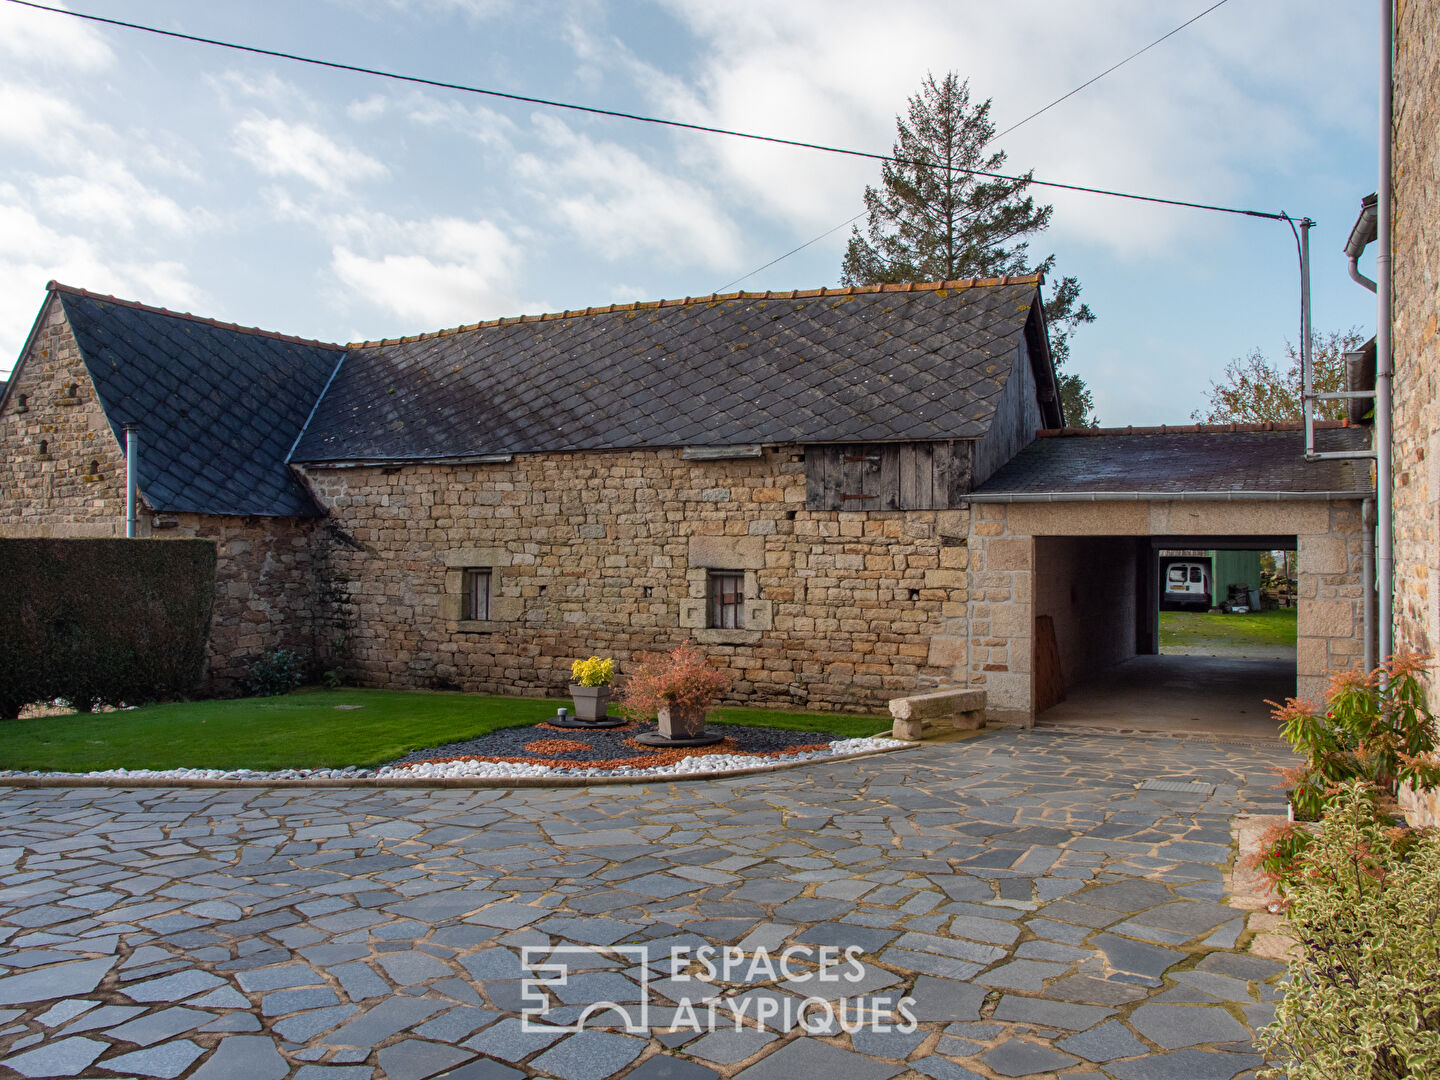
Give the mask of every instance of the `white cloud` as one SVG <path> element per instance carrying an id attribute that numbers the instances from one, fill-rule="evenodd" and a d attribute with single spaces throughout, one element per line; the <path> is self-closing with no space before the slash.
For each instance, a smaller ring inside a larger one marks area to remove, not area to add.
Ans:
<path id="1" fill-rule="evenodd" d="M 534 123 L 547 144 L 547 155 L 522 154 L 515 163 L 520 177 L 542 194 L 547 214 L 573 231 L 583 245 L 612 259 L 640 254 L 669 263 L 731 269 L 739 261 L 739 232 L 707 187 L 653 167 L 633 151 L 609 142 L 598 142 L 577 133 L 553 117 L 537 114 Z"/>
<path id="2" fill-rule="evenodd" d="M 309 124 L 288 121 L 275 117 L 253 117 L 240 122 L 235 129 L 237 152 L 263 173 L 270 176 L 295 176 L 323 190 L 333 192 L 343 191 L 353 182 L 385 176 L 388 171 L 382 163 L 359 150 L 344 146 Z"/>
<path id="3" fill-rule="evenodd" d="M 460 15 L 472 20 L 485 20 L 506 13 L 512 9 L 512 0 L 332 0 L 332 2 L 373 14 L 388 10 L 416 14 Z"/>
<path id="4" fill-rule="evenodd" d="M 74 17 L 5 4 L 0 6 L 0 53 L 10 56 L 15 63 L 44 67 L 62 67 L 95 72 L 114 63 L 114 55 L 94 26 Z"/>
<path id="5" fill-rule="evenodd" d="M 176 234 L 193 230 L 209 222 L 210 214 L 184 209 L 173 199 L 138 180 L 122 161 L 91 155 L 79 162 L 80 170 L 77 174 L 53 176 L 37 180 L 33 185 L 37 204 L 49 214 L 101 227 L 132 231 L 143 225 L 154 226 Z"/>
<path id="6" fill-rule="evenodd" d="M 939 16 L 932 5 L 828 0 L 822 19 L 810 5 L 741 0 L 724 5 L 661 1 L 699 39 L 700 73 L 685 84 L 631 57 L 617 41 L 579 52 L 588 63 L 609 52 L 611 69 L 627 70 L 659 112 L 710 125 L 873 151 L 887 151 L 894 140 L 894 121 L 929 70 L 939 75 L 953 69 L 970 78 L 975 97 L 995 97 L 994 119 L 1001 130 L 1181 22 L 1186 13 L 1136 0 L 1121 0 L 1104 8 L 1021 0 Z M 1337 3 L 1320 19 L 1298 0 L 1244 8 L 1225 7 L 1000 141 L 1015 172 L 1032 168 L 1043 178 L 1206 201 L 1269 202 L 1298 179 L 1303 150 L 1321 146 L 1329 132 L 1365 125 L 1367 80 L 1335 77 L 1355 66 L 1334 19 L 1355 23 L 1350 40 L 1364 32 L 1358 16 Z M 858 211 L 863 184 L 878 182 L 878 165 L 726 138 L 685 138 L 686 160 L 713 162 L 721 177 L 757 206 L 799 230 L 818 232 Z M 1215 221 L 1187 211 L 1148 209 L 1113 200 L 1036 190 L 1037 198 L 1057 204 L 1053 233 L 1099 243 L 1127 255 L 1155 255 L 1183 236 L 1203 235 Z"/>
<path id="7" fill-rule="evenodd" d="M 205 294 L 190 281 L 186 268 L 175 260 L 113 259 L 105 249 L 85 237 L 53 228 L 30 211 L 15 187 L 0 187 L 0 340 L 6 348 L 3 363 L 8 367 L 17 355 L 44 295 L 42 286 L 50 280 L 129 298 L 141 297 L 149 303 L 190 311 L 205 304 Z"/>
<path id="8" fill-rule="evenodd" d="M 55 95 L 33 87 L 0 83 L 0 140 L 44 158 L 62 158 L 74 152 L 78 145 L 75 134 L 92 126 L 73 104 Z"/>
<path id="9" fill-rule="evenodd" d="M 508 117 L 484 106 L 454 99 L 445 100 L 423 92 L 413 92 L 394 95 L 374 94 L 346 106 L 346 114 L 351 121 L 372 123 L 400 117 L 417 126 L 435 131 L 461 134 L 483 145 L 508 151 L 517 126 Z"/>
<path id="10" fill-rule="evenodd" d="M 489 221 L 447 217 L 408 222 L 380 218 L 336 224 L 360 226 L 373 252 L 360 254 L 347 243 L 338 243 L 333 247 L 331 268 L 339 279 L 362 303 L 383 308 L 429 329 L 478 321 L 536 307 L 517 298 L 512 289 L 522 257 L 521 249 L 501 228 Z"/>

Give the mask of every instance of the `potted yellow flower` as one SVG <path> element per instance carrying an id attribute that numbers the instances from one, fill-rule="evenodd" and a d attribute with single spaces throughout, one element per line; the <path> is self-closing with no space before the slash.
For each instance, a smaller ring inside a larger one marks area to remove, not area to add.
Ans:
<path id="1" fill-rule="evenodd" d="M 572 683 L 570 690 L 577 720 L 593 722 L 606 719 L 614 682 L 615 662 L 612 658 L 591 657 L 574 661 L 572 665 Z"/>

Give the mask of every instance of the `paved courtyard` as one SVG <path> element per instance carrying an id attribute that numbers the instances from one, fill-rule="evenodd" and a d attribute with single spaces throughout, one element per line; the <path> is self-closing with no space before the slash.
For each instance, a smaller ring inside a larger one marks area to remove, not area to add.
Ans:
<path id="1" fill-rule="evenodd" d="M 1223 904 L 1233 815 L 1278 808 L 1268 768 L 1284 751 L 1271 746 L 1004 730 L 971 740 L 727 781 L 563 789 L 57 789 L 0 791 L 0 1076 L 191 1077 L 203 1080 L 414 1080 L 450 1078 L 845 1080 L 1050 1076 L 1159 1080 L 1229 1080 L 1257 1068 L 1250 1029 L 1269 1020 L 1279 965 L 1244 952 L 1247 912 Z M 549 1030 L 521 1023 L 525 946 L 615 946 L 648 943 L 650 967 L 631 950 L 572 956 L 567 983 L 550 987 Z M 671 974 L 671 949 L 740 946 L 747 961 L 705 990 L 722 1025 L 696 1033 L 674 1007 L 698 984 Z M 589 1002 L 634 1003 L 648 986 L 650 1033 L 627 1032 L 611 1014 L 568 1032 Z M 863 950 L 839 983 L 818 978 L 821 945 Z M 847 996 L 855 1008 L 797 1015 L 801 1000 Z M 883 1022 L 903 995 L 918 1026 Z M 775 972 L 753 962 L 789 949 L 795 964 Z M 1157 778 L 1202 784 L 1188 791 L 1136 788 Z"/>

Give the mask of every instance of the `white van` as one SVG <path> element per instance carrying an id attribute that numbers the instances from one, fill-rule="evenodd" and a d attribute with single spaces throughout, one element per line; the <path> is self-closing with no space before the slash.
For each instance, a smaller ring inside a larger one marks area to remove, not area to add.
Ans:
<path id="1" fill-rule="evenodd" d="M 1165 570 L 1163 586 L 1163 599 L 1164 603 L 1209 607 L 1211 586 L 1209 568 L 1202 562 L 1171 562 Z"/>

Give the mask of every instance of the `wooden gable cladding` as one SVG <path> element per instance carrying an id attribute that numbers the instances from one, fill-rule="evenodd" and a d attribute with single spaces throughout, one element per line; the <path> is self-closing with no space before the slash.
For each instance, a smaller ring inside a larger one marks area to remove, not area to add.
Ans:
<path id="1" fill-rule="evenodd" d="M 805 449 L 807 510 L 875 511 L 947 509 L 958 507 L 971 490 L 970 442 L 962 441 L 813 445 Z"/>

